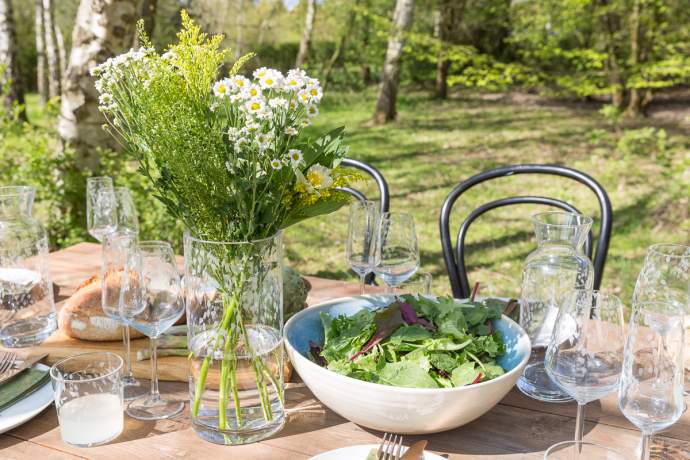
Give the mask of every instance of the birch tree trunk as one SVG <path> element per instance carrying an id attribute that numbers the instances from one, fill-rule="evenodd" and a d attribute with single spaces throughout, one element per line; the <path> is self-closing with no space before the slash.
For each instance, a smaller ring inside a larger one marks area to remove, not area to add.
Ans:
<path id="1" fill-rule="evenodd" d="M 98 96 L 90 73 L 91 69 L 108 58 L 118 54 L 129 48 L 132 42 L 137 15 L 137 0 L 81 0 L 77 14 L 72 40 L 72 47 L 67 72 L 65 76 L 58 130 L 63 140 L 71 143 L 77 151 L 77 168 L 97 171 L 100 163 L 96 148 L 101 147 L 116 148 L 115 142 L 101 127 L 105 121 L 98 109 Z"/>
<path id="2" fill-rule="evenodd" d="M 66 51 L 65 47 L 64 38 L 59 26 L 55 26 L 56 45 L 58 52 L 59 63 L 60 75 L 63 79 L 66 72 L 67 62 Z"/>
<path id="3" fill-rule="evenodd" d="M 388 45 L 385 57 L 381 79 L 381 84 L 374 114 L 372 121 L 376 124 L 382 124 L 395 119 L 396 115 L 396 102 L 400 70 L 400 63 L 404 46 L 406 41 L 405 34 L 411 28 L 414 5 L 414 0 L 396 0 L 396 4 L 393 21 L 394 25 L 389 38 Z"/>
<path id="4" fill-rule="evenodd" d="M 24 88 L 18 61 L 17 54 L 16 32 L 15 30 L 13 8 L 11 0 L 0 0 L 0 63 L 4 68 L 0 77 L 0 84 L 4 85 L 10 80 L 8 91 L 4 99 L 4 103 L 9 112 L 13 113 L 15 109 L 15 103 L 23 108 L 17 114 L 20 120 L 27 120 L 24 108 Z"/>
<path id="5" fill-rule="evenodd" d="M 630 17 L 630 57 L 629 59 L 633 74 L 639 72 L 639 67 L 641 60 L 641 50 L 642 46 L 641 41 L 641 22 L 642 6 L 640 0 L 634 0 Z M 628 118 L 634 118 L 640 115 L 643 105 L 642 92 L 637 88 L 630 88 L 628 104 L 625 113 Z"/>
<path id="6" fill-rule="evenodd" d="M 315 0 L 307 0 L 307 10 L 305 18 L 305 23 L 302 37 L 300 43 L 299 49 L 295 64 L 295 68 L 299 68 L 303 67 L 307 59 L 308 54 L 311 42 L 315 16 L 315 8 L 316 10 Z"/>
<path id="7" fill-rule="evenodd" d="M 48 99 L 48 85 L 47 64 L 45 52 L 45 30 L 43 6 L 43 0 L 35 0 L 35 32 L 36 42 L 37 64 L 37 90 L 39 94 L 41 104 L 45 105 Z"/>
<path id="8" fill-rule="evenodd" d="M 43 6 L 45 33 L 45 49 L 48 72 L 48 93 L 50 98 L 61 95 L 61 69 L 54 22 L 54 8 L 52 0 L 43 0 Z"/>

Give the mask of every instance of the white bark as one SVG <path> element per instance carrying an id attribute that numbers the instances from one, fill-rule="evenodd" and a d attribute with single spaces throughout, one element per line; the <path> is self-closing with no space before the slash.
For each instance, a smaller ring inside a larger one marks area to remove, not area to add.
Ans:
<path id="1" fill-rule="evenodd" d="M 245 18 L 245 13 L 244 9 L 245 7 L 244 0 L 238 0 L 238 9 L 235 20 L 236 32 L 235 57 L 237 60 L 243 55 L 242 51 L 244 47 L 243 37 Z"/>
<path id="2" fill-rule="evenodd" d="M 4 102 L 7 109 L 12 113 L 15 103 L 22 105 L 24 104 L 24 91 L 19 64 L 17 57 L 17 47 L 12 4 L 11 0 L 0 0 L 0 66 L 4 67 L 0 76 L 0 84 L 4 85 L 9 79 L 10 83 Z M 19 113 L 20 118 L 25 118 L 25 111 Z"/>
<path id="3" fill-rule="evenodd" d="M 54 8 L 52 0 L 43 0 L 43 6 L 45 33 L 45 49 L 48 72 L 48 93 L 50 98 L 55 97 L 60 95 L 61 91 L 61 81 L 62 77 L 54 21 Z"/>
<path id="4" fill-rule="evenodd" d="M 63 140 L 70 142 L 77 150 L 78 168 L 96 170 L 99 164 L 99 159 L 96 151 L 97 147 L 117 147 L 111 137 L 101 127 L 105 120 L 98 110 L 98 97 L 90 71 L 94 67 L 108 58 L 121 53 L 131 46 L 137 15 L 137 0 L 81 0 L 72 37 L 72 45 L 67 72 L 65 78 L 58 129 Z"/>
<path id="5" fill-rule="evenodd" d="M 40 100 L 43 105 L 48 101 L 48 83 L 47 64 L 45 50 L 45 30 L 43 6 L 43 0 L 35 0 L 35 33 L 36 41 L 37 63 L 37 90 L 39 94 Z"/>
<path id="6" fill-rule="evenodd" d="M 302 37 L 300 43 L 299 49 L 295 64 L 295 68 L 299 68 L 303 67 L 307 59 L 312 37 L 315 15 L 316 6 L 315 4 L 315 0 L 307 0 L 307 10 L 305 18 L 305 23 Z"/>
<path id="7" fill-rule="evenodd" d="M 373 120 L 376 123 L 383 123 L 395 119 L 396 115 L 396 102 L 400 70 L 400 63 L 403 50 L 406 40 L 405 34 L 411 28 L 414 5 L 414 0 L 396 0 L 396 4 L 393 21 L 394 25 L 390 35 L 383 68 L 379 93 Z"/>

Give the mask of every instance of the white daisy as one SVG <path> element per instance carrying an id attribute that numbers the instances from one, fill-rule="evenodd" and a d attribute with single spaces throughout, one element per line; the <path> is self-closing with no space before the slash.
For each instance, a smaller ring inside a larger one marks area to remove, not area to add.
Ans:
<path id="1" fill-rule="evenodd" d="M 261 145 L 263 145 L 267 144 L 272 141 L 272 136 L 268 133 L 258 133 L 255 138 L 257 143 Z"/>
<path id="2" fill-rule="evenodd" d="M 305 119 L 300 122 L 301 127 L 307 127 L 311 125 L 312 123 L 310 119 Z"/>
<path id="3" fill-rule="evenodd" d="M 332 186 L 333 182 L 331 175 L 331 170 L 321 165 L 317 164 L 310 167 L 306 175 L 307 180 L 313 188 L 318 190 L 328 188 Z"/>
<path id="4" fill-rule="evenodd" d="M 227 79 L 223 79 L 214 83 L 213 88 L 213 92 L 216 97 L 225 97 L 230 94 L 231 88 L 232 83 Z"/>
<path id="5" fill-rule="evenodd" d="M 306 112 L 308 117 L 312 118 L 316 117 L 319 113 L 318 107 L 315 104 L 311 104 L 306 107 Z"/>
<path id="6" fill-rule="evenodd" d="M 303 88 L 306 75 L 304 71 L 300 69 L 291 69 L 284 80 L 283 85 L 283 89 L 290 91 L 297 91 Z"/>
<path id="7" fill-rule="evenodd" d="M 316 84 L 313 84 L 306 87 L 306 92 L 307 92 L 310 99 L 310 102 L 318 103 L 321 99 L 323 95 L 323 93 L 322 89 L 318 83 L 317 81 Z"/>
<path id="8" fill-rule="evenodd" d="M 277 159 L 273 159 L 270 163 L 273 170 L 280 170 L 282 167 L 283 166 L 281 161 Z"/>
<path id="9" fill-rule="evenodd" d="M 269 69 L 264 76 L 259 79 L 260 84 L 262 88 L 269 89 L 277 88 L 282 84 L 283 76 L 278 70 Z"/>
<path id="10" fill-rule="evenodd" d="M 250 86 L 250 84 L 249 80 L 245 77 L 240 75 L 237 75 L 232 78 L 232 87 L 235 91 L 239 92 L 244 90 Z"/>
<path id="11" fill-rule="evenodd" d="M 253 77 L 258 80 L 262 79 L 270 69 L 266 67 L 260 67 L 253 72 Z"/>
<path id="12" fill-rule="evenodd" d="M 289 136 L 294 136 L 298 135 L 298 130 L 293 126 L 289 126 L 285 128 L 284 132 Z"/>
<path id="13" fill-rule="evenodd" d="M 290 149 L 287 154 L 287 157 L 294 168 L 302 164 L 304 160 L 303 159 L 303 155 L 301 150 L 297 149 Z"/>
<path id="14" fill-rule="evenodd" d="M 311 103 L 311 99 L 308 92 L 307 93 L 307 89 L 301 89 L 297 94 L 297 99 L 301 104 L 306 105 Z"/>
<path id="15" fill-rule="evenodd" d="M 244 104 L 244 107 L 247 112 L 256 115 L 265 109 L 266 106 L 263 98 L 252 98 Z"/>
<path id="16" fill-rule="evenodd" d="M 243 95 L 245 95 L 245 97 L 249 99 L 257 97 L 262 97 L 262 91 L 259 85 L 252 83 L 243 89 Z"/>

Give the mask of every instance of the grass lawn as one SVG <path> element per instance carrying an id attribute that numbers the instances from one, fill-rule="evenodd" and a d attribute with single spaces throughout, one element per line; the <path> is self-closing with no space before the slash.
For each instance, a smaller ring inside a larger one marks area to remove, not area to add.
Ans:
<path id="1" fill-rule="evenodd" d="M 668 136 L 665 149 L 666 167 L 657 153 L 622 154 L 616 148 L 617 134 L 598 113 L 596 108 L 511 98 L 458 95 L 445 102 L 430 100 L 427 94 L 414 92 L 400 95 L 398 121 L 383 127 L 366 127 L 376 95 L 373 89 L 359 94 L 330 92 L 325 100 L 316 124 L 318 128 L 346 125 L 351 157 L 369 162 L 381 170 L 391 187 L 391 210 L 413 213 L 420 242 L 422 270 L 433 274 L 433 292 L 441 294 L 450 292 L 439 241 L 438 218 L 441 205 L 449 191 L 460 181 L 481 171 L 501 165 L 524 163 L 556 163 L 580 169 L 599 180 L 609 193 L 614 209 L 614 228 L 602 286 L 619 294 L 627 305 L 647 247 L 656 242 L 690 242 L 690 219 L 688 215 L 690 191 L 690 139 L 687 127 L 644 120 L 643 125 L 665 129 Z M 470 282 L 481 281 L 483 294 L 514 296 L 519 294 L 521 263 L 536 245 L 529 217 L 542 209 L 536 206 L 505 208 L 489 213 L 474 224 L 468 236 Z M 324 219 L 313 219 L 290 229 L 285 237 L 288 262 L 303 273 L 342 279 L 355 279 L 344 258 L 347 215 L 346 209 Z M 564 179 L 541 176 L 517 176 L 483 184 L 468 192 L 455 206 L 452 228 L 457 229 L 465 215 L 480 204 L 497 198 L 522 194 L 544 195 L 568 201 L 598 221 L 598 204 L 593 194 L 585 187 Z M 367 184 L 363 189 L 375 197 L 373 184 Z"/>

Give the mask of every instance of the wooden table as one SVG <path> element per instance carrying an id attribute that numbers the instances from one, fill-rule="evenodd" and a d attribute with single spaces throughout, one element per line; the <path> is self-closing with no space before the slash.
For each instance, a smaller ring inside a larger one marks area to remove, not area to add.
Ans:
<path id="1" fill-rule="evenodd" d="M 191 428 L 188 408 L 173 419 L 155 422 L 142 422 L 126 417 L 124 434 L 108 445 L 85 449 L 72 448 L 61 441 L 55 409 L 51 406 L 31 421 L 7 433 L 0 435 L 0 459 L 62 459 L 85 458 L 121 460 L 131 458 L 205 459 L 209 458 L 258 459 L 305 459 L 327 450 L 357 444 L 378 443 L 381 433 L 360 427 L 340 417 L 322 405 L 303 384 L 289 383 L 286 390 L 288 421 L 283 431 L 263 442 L 244 446 L 228 447 L 211 444 L 198 438 Z M 452 459 L 541 459 L 545 450 L 553 443 L 573 439 L 575 406 L 571 404 L 546 404 L 531 400 L 514 389 L 492 410 L 476 421 L 452 431 L 423 437 L 428 440 L 430 450 Z M 616 396 L 612 395 L 598 402 L 589 404 L 586 410 L 585 440 L 617 447 L 633 458 L 640 434 L 618 411 Z M 99 260 L 99 246 L 83 243 L 51 255 L 53 281 L 61 287 L 60 297 L 71 294 L 77 285 L 97 271 Z M 690 459 L 690 413 L 686 412 L 680 421 L 655 439 L 654 448 L 657 459 Z M 318 278 L 309 278 L 313 287 L 309 299 L 310 304 L 345 295 L 358 294 L 357 285 Z M 162 382 L 162 391 L 187 402 L 187 385 L 179 382 Z M 406 436 L 406 445 L 422 437 Z"/>

